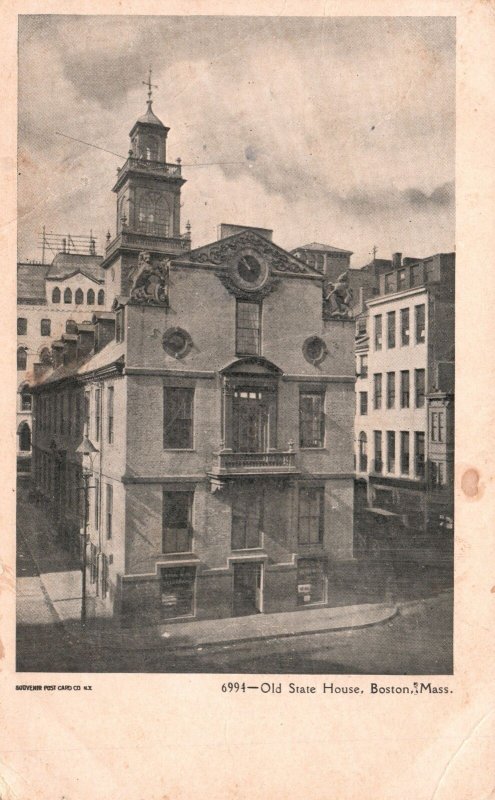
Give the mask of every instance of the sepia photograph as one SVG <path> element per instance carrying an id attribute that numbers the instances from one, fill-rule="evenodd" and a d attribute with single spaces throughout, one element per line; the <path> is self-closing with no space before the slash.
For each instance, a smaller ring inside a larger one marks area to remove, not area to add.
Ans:
<path id="1" fill-rule="evenodd" d="M 454 540 L 456 19 L 452 16 L 350 17 L 23 15 L 18 17 L 18 100 L 16 664 L 17 673 L 201 673 L 299 675 L 368 675 L 453 675 Z"/>

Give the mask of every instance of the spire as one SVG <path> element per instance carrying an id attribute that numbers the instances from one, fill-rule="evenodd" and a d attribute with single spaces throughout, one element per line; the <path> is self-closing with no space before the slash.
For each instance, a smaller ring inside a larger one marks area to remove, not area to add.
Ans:
<path id="1" fill-rule="evenodd" d="M 147 80 L 141 82 L 142 84 L 148 87 L 147 111 L 143 116 L 138 119 L 139 123 L 149 124 L 164 127 L 162 122 L 154 113 L 152 109 L 153 95 L 152 89 L 159 86 L 152 83 L 152 69 L 150 64 Z"/>
<path id="2" fill-rule="evenodd" d="M 158 85 L 152 84 L 151 80 L 152 74 L 152 68 L 150 64 L 148 74 L 148 81 L 142 81 L 142 83 L 148 87 L 148 98 L 147 102 L 148 108 L 148 112 L 152 112 L 152 88 L 159 88 Z"/>

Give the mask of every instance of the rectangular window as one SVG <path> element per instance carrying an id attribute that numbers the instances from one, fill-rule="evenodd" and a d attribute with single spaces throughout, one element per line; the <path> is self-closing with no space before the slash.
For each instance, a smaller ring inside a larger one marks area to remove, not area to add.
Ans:
<path id="1" fill-rule="evenodd" d="M 256 487 L 240 487 L 233 492 L 232 509 L 232 522 L 231 545 L 233 550 L 249 549 L 261 547 L 262 514 L 262 495 Z"/>
<path id="2" fill-rule="evenodd" d="M 424 407 L 425 403 L 425 369 L 416 369 L 415 372 L 415 404 L 417 408 Z"/>
<path id="3" fill-rule="evenodd" d="M 410 456 L 409 441 L 409 431 L 401 431 L 400 437 L 401 455 L 400 453 L 401 463 L 401 474 L 405 475 L 409 475 Z"/>
<path id="4" fill-rule="evenodd" d="M 387 312 L 387 348 L 391 349 L 395 348 L 396 344 L 396 315 L 395 311 Z"/>
<path id="5" fill-rule="evenodd" d="M 425 306 L 426 305 L 422 304 L 415 307 L 415 337 L 416 343 L 425 343 Z"/>
<path id="6" fill-rule="evenodd" d="M 49 319 L 42 319 L 40 325 L 40 330 L 41 336 L 50 336 L 51 334 L 51 320 Z"/>
<path id="7" fill-rule="evenodd" d="M 113 531 L 112 529 L 113 517 L 113 486 L 110 484 L 106 484 L 106 535 L 107 539 L 111 539 Z"/>
<path id="8" fill-rule="evenodd" d="M 446 464 L 443 462 L 431 462 L 430 467 L 430 483 L 433 488 L 439 488 L 446 485 Z"/>
<path id="9" fill-rule="evenodd" d="M 99 530 L 100 506 L 100 482 L 98 478 L 95 478 L 94 501 L 94 520 L 95 530 Z"/>
<path id="10" fill-rule="evenodd" d="M 381 474 L 383 470 L 382 443 L 382 432 L 375 430 L 374 433 L 374 471 L 379 474 Z"/>
<path id="11" fill-rule="evenodd" d="M 415 476 L 424 480 L 425 474 L 425 436 L 424 432 L 415 432 Z"/>
<path id="12" fill-rule="evenodd" d="M 316 488 L 300 488 L 299 493 L 298 526 L 298 542 L 301 544 L 317 544 L 323 542 L 324 517 L 323 519 L 324 507 L 324 491 L 322 487 Z"/>
<path id="13" fill-rule="evenodd" d="M 394 408 L 395 404 L 395 372 L 387 372 L 387 408 L 389 409 Z"/>
<path id="14" fill-rule="evenodd" d="M 439 415 L 438 412 L 432 412 L 431 417 L 431 438 L 433 442 L 439 441 L 438 434 L 438 419 Z"/>
<path id="15" fill-rule="evenodd" d="M 401 408 L 409 408 L 410 400 L 410 384 L 409 371 L 401 371 Z"/>
<path id="16" fill-rule="evenodd" d="M 299 412 L 300 420 L 300 446 L 307 448 L 320 448 L 324 446 L 325 426 L 325 416 L 324 412 L 325 396 L 325 391 L 314 391 L 312 392 L 300 392 Z"/>
<path id="17" fill-rule="evenodd" d="M 390 474 L 395 472 L 395 431 L 387 431 L 387 470 Z"/>
<path id="18" fill-rule="evenodd" d="M 359 358 L 359 377 L 364 378 L 368 377 L 368 355 L 361 355 Z"/>
<path id="19" fill-rule="evenodd" d="M 17 335 L 19 336 L 28 334 L 27 333 L 27 319 L 25 318 L 17 318 Z"/>
<path id="20" fill-rule="evenodd" d="M 84 428 L 85 432 L 88 437 L 90 436 L 89 426 L 90 420 L 90 392 L 85 392 L 84 397 Z"/>
<path id="21" fill-rule="evenodd" d="M 125 337 L 125 318 L 124 311 L 126 311 L 122 308 L 117 311 L 115 316 L 116 330 L 116 342 L 123 342 Z"/>
<path id="22" fill-rule="evenodd" d="M 397 273 L 397 287 L 398 291 L 403 291 L 406 287 L 406 270 L 404 269 L 400 269 Z"/>
<path id="23" fill-rule="evenodd" d="M 374 338 L 375 350 L 378 351 L 382 349 L 382 316 L 377 314 L 374 318 Z"/>
<path id="24" fill-rule="evenodd" d="M 363 415 L 367 415 L 368 411 L 368 393 L 366 392 L 361 392 L 359 393 L 360 397 L 360 414 Z"/>
<path id="25" fill-rule="evenodd" d="M 187 566 L 161 569 L 161 613 L 162 619 L 171 619 L 186 616 L 190 616 L 194 614 L 194 595 L 196 568 Z"/>
<path id="26" fill-rule="evenodd" d="M 163 491 L 163 508 L 162 553 L 169 553 L 190 552 L 192 545 L 192 510 L 194 493 L 189 491 Z"/>
<path id="27" fill-rule="evenodd" d="M 236 307 L 236 351 L 238 355 L 252 354 L 256 355 L 260 353 L 261 316 L 261 307 L 259 303 L 249 302 L 238 300 Z"/>
<path id="28" fill-rule="evenodd" d="M 374 409 L 380 409 L 382 405 L 382 373 L 374 373 Z"/>
<path id="29" fill-rule="evenodd" d="M 409 308 L 403 308 L 400 312 L 401 334 L 401 346 L 408 346 L 410 342 L 410 313 Z"/>
<path id="30" fill-rule="evenodd" d="M 100 442 L 101 413 L 100 405 L 101 403 L 101 391 L 98 387 L 95 390 L 95 438 L 96 442 Z"/>
<path id="31" fill-rule="evenodd" d="M 193 411 L 194 389 L 190 388 L 174 388 L 165 386 L 164 391 L 164 424 L 163 445 L 165 449 L 193 449 Z"/>
<path id="32" fill-rule="evenodd" d="M 439 411 L 438 418 L 438 441 L 440 442 L 444 442 L 445 423 L 444 413 L 440 412 Z"/>
<path id="33" fill-rule="evenodd" d="M 107 433 L 108 443 L 113 443 L 114 439 L 114 386 L 109 386 L 107 392 Z"/>

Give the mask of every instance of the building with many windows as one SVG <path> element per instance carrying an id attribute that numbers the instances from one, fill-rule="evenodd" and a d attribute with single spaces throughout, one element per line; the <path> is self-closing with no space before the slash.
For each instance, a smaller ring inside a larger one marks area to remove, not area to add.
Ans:
<path id="1" fill-rule="evenodd" d="M 90 242 L 89 252 L 85 254 L 68 251 L 65 244 L 63 251 L 56 254 L 50 264 L 28 262 L 18 263 L 17 270 L 17 450 L 18 467 L 21 472 L 29 471 L 31 458 L 31 397 L 27 387 L 33 376 L 33 366 L 36 362 L 48 368 L 51 364 L 53 343 L 58 342 L 60 348 L 64 336 L 74 335 L 78 323 L 90 320 L 94 311 L 110 309 L 112 300 L 106 293 L 104 283 L 104 273 L 101 267 L 102 257 L 96 254 L 94 242 Z"/>
<path id="2" fill-rule="evenodd" d="M 380 275 L 377 293 L 366 302 L 365 311 L 357 318 L 356 337 L 356 415 L 355 432 L 357 477 L 366 480 L 368 508 L 363 528 L 373 536 L 377 529 L 401 526 L 412 537 L 452 531 L 453 499 L 453 473 L 454 311 L 454 282 L 455 254 L 438 254 L 419 261 L 401 259 L 400 254 L 395 254 L 390 270 Z"/>
<path id="3" fill-rule="evenodd" d="M 37 378 L 34 385 L 34 483 L 56 512 L 63 537 L 76 541 L 82 520 L 77 495 L 81 465 L 77 449 L 84 432 L 95 447 L 90 483 L 88 516 L 90 593 L 99 612 L 136 616 L 154 621 L 193 617 L 220 617 L 341 603 L 338 586 L 353 560 L 353 514 L 354 322 L 341 311 L 337 317 L 324 298 L 322 274 L 273 243 L 270 231 L 223 225 L 217 242 L 191 250 L 189 237 L 180 233 L 181 166 L 165 163 L 167 130 L 148 106 L 148 112 L 131 130 L 132 154 L 118 175 L 116 186 L 118 217 L 117 237 L 109 243 L 102 263 L 108 293 L 116 297 L 112 314 L 93 314 L 91 326 L 80 324 L 75 338 L 66 341 L 51 370 Z"/>

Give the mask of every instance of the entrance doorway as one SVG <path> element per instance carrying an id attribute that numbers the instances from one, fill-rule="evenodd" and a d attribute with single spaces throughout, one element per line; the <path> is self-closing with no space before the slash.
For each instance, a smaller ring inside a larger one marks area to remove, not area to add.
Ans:
<path id="1" fill-rule="evenodd" d="M 239 616 L 255 614 L 262 612 L 263 595 L 262 568 L 262 562 L 238 562 L 233 564 L 233 616 Z"/>

